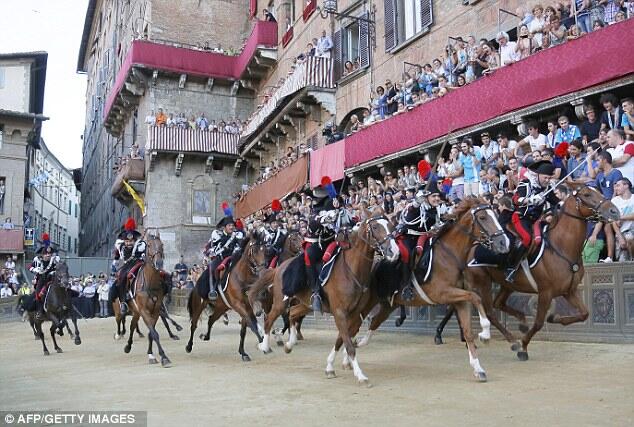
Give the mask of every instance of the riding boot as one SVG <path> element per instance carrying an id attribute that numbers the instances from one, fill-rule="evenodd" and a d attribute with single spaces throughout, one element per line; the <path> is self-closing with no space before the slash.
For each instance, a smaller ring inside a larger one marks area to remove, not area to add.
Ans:
<path id="1" fill-rule="evenodd" d="M 120 307 L 120 314 L 121 316 L 125 316 L 128 312 L 127 297 L 126 293 L 126 288 L 125 284 L 123 284 L 119 283 L 117 286 L 118 290 Z"/>
<path id="2" fill-rule="evenodd" d="M 215 274 L 214 272 L 210 272 L 209 279 L 210 285 L 210 289 L 208 295 L 208 299 L 213 302 L 214 302 L 218 299 L 217 284 L 218 280 L 216 280 Z"/>
<path id="3" fill-rule="evenodd" d="M 411 270 L 409 265 L 405 263 L 401 263 L 401 292 L 403 300 L 410 301 L 414 299 L 414 288 L 411 282 L 411 274 L 415 274 Z"/>
<path id="4" fill-rule="evenodd" d="M 44 313 L 44 302 L 41 300 L 36 300 L 36 319 L 41 320 L 43 320 L 45 316 Z"/>
<path id="5" fill-rule="evenodd" d="M 307 271 L 307 277 L 308 283 L 313 292 L 311 296 L 311 303 L 313 311 L 323 314 L 322 304 L 321 303 L 320 286 L 317 280 L 313 271 Z"/>
<path id="6" fill-rule="evenodd" d="M 526 249 L 523 245 L 521 241 L 517 241 L 515 245 L 512 249 L 508 257 L 508 266 L 506 270 L 506 276 L 505 280 L 509 283 L 513 283 L 515 275 L 520 266 L 522 260 Z"/>

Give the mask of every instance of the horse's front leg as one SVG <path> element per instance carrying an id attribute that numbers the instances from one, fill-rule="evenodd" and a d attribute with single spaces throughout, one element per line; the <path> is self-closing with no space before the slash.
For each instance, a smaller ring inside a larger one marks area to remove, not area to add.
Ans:
<path id="1" fill-rule="evenodd" d="M 55 349 L 57 353 L 63 353 L 62 349 L 59 347 L 56 341 L 56 337 L 55 337 L 58 327 L 58 325 L 54 323 L 53 322 L 50 328 L 50 334 L 54 344 L 54 349 Z"/>

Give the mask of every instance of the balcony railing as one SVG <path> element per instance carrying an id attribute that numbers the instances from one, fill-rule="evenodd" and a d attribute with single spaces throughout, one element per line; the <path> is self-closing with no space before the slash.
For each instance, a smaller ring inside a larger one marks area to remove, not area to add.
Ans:
<path id="1" fill-rule="evenodd" d="M 185 129 L 177 127 L 153 126 L 148 127 L 147 151 L 170 152 L 218 153 L 228 155 L 238 155 L 237 147 L 239 139 L 239 135 L 225 132 L 212 131 L 196 129 Z"/>
<path id="2" fill-rule="evenodd" d="M 284 82 L 256 111 L 252 116 L 241 135 L 242 138 L 246 138 L 257 130 L 275 110 L 284 98 L 306 87 L 311 87 L 333 89 L 335 86 L 333 78 L 333 63 L 331 59 L 318 57 L 308 57 L 304 62 L 297 64 L 292 74 L 288 76 Z"/>
<path id="3" fill-rule="evenodd" d="M 132 181 L 143 182 L 145 181 L 145 163 L 143 159 L 129 159 L 120 169 L 117 174 L 111 190 L 112 195 L 119 198 L 120 195 L 125 193 L 125 187 L 123 183 L 124 180 L 128 182 Z"/>

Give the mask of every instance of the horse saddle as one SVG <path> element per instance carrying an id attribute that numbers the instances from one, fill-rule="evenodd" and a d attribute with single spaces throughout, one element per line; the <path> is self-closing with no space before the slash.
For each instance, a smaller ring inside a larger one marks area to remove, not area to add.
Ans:
<path id="1" fill-rule="evenodd" d="M 423 283 L 428 281 L 431 277 L 433 260 L 433 243 L 435 240 L 432 236 L 424 243 L 422 254 L 414 260 L 414 266 L 413 270 L 425 271 L 424 276 Z"/>
<path id="2" fill-rule="evenodd" d="M 335 250 L 328 262 L 324 263 L 320 271 L 319 278 L 319 282 L 323 288 L 325 286 L 331 274 L 334 265 L 338 257 L 342 250 L 341 246 L 338 245 Z"/>

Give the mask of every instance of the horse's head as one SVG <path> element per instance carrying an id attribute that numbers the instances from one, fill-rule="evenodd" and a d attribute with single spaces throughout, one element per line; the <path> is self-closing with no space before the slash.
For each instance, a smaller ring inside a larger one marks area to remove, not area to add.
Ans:
<path id="1" fill-rule="evenodd" d="M 392 233 L 393 231 L 393 227 L 389 220 L 383 216 L 374 216 L 363 221 L 360 226 L 359 231 L 363 240 L 369 244 L 389 262 L 394 262 L 398 260 L 400 253 L 398 246 L 395 241 Z"/>
<path id="2" fill-rule="evenodd" d="M 574 197 L 577 210 L 582 217 L 586 219 L 593 220 L 611 222 L 620 220 L 620 213 L 617 207 L 610 201 L 604 198 L 600 191 L 592 187 L 581 185 L 576 187 L 569 197 Z"/>
<path id="3" fill-rule="evenodd" d="M 58 283 L 63 287 L 70 287 L 70 277 L 67 264 L 63 261 L 57 262 L 54 278 L 54 283 Z"/>
<path id="4" fill-rule="evenodd" d="M 478 236 L 478 241 L 483 245 L 498 253 L 508 253 L 510 248 L 510 241 L 500 223 L 493 207 L 488 204 L 481 204 L 472 208 L 470 211 L 473 223 L 474 234 Z"/>
<path id="5" fill-rule="evenodd" d="M 302 249 L 302 245 L 304 240 L 302 235 L 298 231 L 294 231 L 289 233 L 286 242 L 286 248 L 291 254 L 295 254 L 299 253 Z"/>
<path id="6" fill-rule="evenodd" d="M 269 245 L 266 244 L 254 234 L 248 241 L 245 247 L 243 256 L 247 262 L 251 273 L 256 276 L 258 275 L 260 271 L 267 267 L 271 261 Z"/>
<path id="7" fill-rule="evenodd" d="M 164 263 L 164 251 L 163 244 L 160 238 L 160 232 L 157 228 L 153 232 L 148 229 L 145 234 L 144 239 L 146 243 L 146 260 L 148 260 L 156 270 L 162 270 Z"/>

